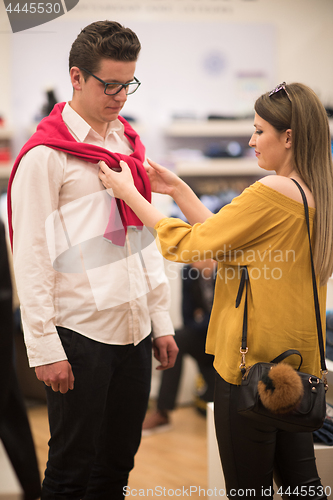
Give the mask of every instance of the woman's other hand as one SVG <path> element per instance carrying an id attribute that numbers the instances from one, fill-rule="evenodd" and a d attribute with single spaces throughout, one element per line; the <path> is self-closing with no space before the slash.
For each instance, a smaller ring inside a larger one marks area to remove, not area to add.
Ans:
<path id="1" fill-rule="evenodd" d="M 131 194 L 132 190 L 136 190 L 133 179 L 131 171 L 126 162 L 120 161 L 121 172 L 117 172 L 109 168 L 103 160 L 100 163 L 99 177 L 102 182 L 103 186 L 107 189 L 112 189 L 115 197 L 126 201 Z"/>
<path id="2" fill-rule="evenodd" d="M 145 165 L 146 170 L 150 181 L 152 191 L 158 193 L 167 194 L 173 197 L 176 189 L 179 183 L 181 182 L 178 176 L 166 168 L 151 160 L 147 159 L 149 166 Z"/>

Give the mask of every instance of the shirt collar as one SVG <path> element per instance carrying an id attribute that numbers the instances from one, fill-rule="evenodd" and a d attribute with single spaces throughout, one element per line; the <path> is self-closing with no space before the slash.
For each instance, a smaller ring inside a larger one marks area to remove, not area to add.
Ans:
<path id="1" fill-rule="evenodd" d="M 64 107 L 62 113 L 62 117 L 65 123 L 71 131 L 76 137 L 80 142 L 86 142 L 89 135 L 97 139 L 101 139 L 101 136 L 95 132 L 92 128 L 67 102 Z M 117 119 L 109 122 L 107 130 L 106 137 L 113 133 L 117 133 L 121 139 L 124 137 L 124 125 Z"/>

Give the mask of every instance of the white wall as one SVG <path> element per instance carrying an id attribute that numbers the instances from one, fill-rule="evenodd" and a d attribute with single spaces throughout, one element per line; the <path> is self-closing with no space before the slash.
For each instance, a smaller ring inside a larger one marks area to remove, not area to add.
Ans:
<path id="1" fill-rule="evenodd" d="M 5 11 L 4 4 L 0 2 L 0 115 L 9 120 L 11 119 L 11 93 L 10 86 L 11 64 L 10 55 L 12 35 L 9 23 Z"/>
<path id="2" fill-rule="evenodd" d="M 245 109 L 239 89 L 239 72 L 262 74 L 255 84 L 254 93 L 249 95 L 251 102 L 256 94 L 282 81 L 301 81 L 313 87 L 325 104 L 333 105 L 333 67 L 331 63 L 333 44 L 333 0 L 200 0 L 107 0 L 81 0 L 76 7 L 62 17 L 33 29 L 12 34 L 3 3 L 0 1 L 0 110 L 17 129 L 30 121 L 43 103 L 43 93 L 46 86 L 54 86 L 60 100 L 70 99 L 71 92 L 68 77 L 67 62 L 70 45 L 81 28 L 97 19 L 116 19 L 137 31 L 143 46 L 137 72 L 143 83 L 138 94 L 128 100 L 126 111 L 135 114 L 142 121 L 153 122 L 155 127 L 161 125 L 175 112 L 191 112 L 198 116 L 213 112 L 234 114 Z"/>

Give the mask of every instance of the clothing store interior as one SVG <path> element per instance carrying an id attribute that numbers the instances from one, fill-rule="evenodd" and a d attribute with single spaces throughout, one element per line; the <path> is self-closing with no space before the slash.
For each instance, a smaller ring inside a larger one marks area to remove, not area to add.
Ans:
<path id="1" fill-rule="evenodd" d="M 142 46 L 135 74 L 142 84 L 134 95 L 130 95 L 121 113 L 140 136 L 146 148 L 146 156 L 175 172 L 186 181 L 209 209 L 215 213 L 246 188 L 265 174 L 258 166 L 254 150 L 247 145 L 253 132 L 254 102 L 258 96 L 272 89 L 280 82 L 301 82 L 313 88 L 328 112 L 333 147 L 333 29 L 333 0 L 139 0 L 102 0 L 71 2 L 61 0 L 61 12 L 50 21 L 25 28 L 15 26 L 8 7 L 23 6 L 24 2 L 0 2 L 0 214 L 7 233 L 7 250 L 12 279 L 13 301 L 13 361 L 31 430 L 41 477 L 44 473 L 48 450 L 49 430 L 44 383 L 37 379 L 34 367 L 29 367 L 21 322 L 19 299 L 16 292 L 8 233 L 7 208 L 7 186 L 14 161 L 22 147 L 35 131 L 39 122 L 50 113 L 55 103 L 71 101 L 72 91 L 68 70 L 68 55 L 72 42 L 83 27 L 95 21 L 114 20 L 136 32 Z M 211 357 L 203 353 L 214 286 L 214 266 L 207 264 L 210 276 L 203 281 L 199 302 L 183 283 L 188 273 L 199 274 L 198 268 L 164 260 L 165 271 L 171 290 L 170 315 L 175 332 L 191 332 L 191 320 L 197 328 L 190 339 L 180 341 L 179 365 L 164 386 L 157 361 L 153 359 L 148 415 L 154 415 L 159 404 L 161 421 L 144 428 L 141 442 L 128 483 L 133 496 L 148 496 L 149 488 L 157 496 L 213 496 L 225 487 L 215 438 L 213 416 L 214 370 Z M 317 464 L 322 481 L 333 489 L 333 406 L 326 430 L 314 435 Z M 0 439 L 0 499 L 23 499 L 21 487 L 5 448 Z M 333 276 L 327 285 L 326 336 L 326 357 L 330 387 L 327 394 L 327 404 L 333 405 Z M 165 215 L 186 219 L 169 196 L 153 193 L 153 202 Z"/>

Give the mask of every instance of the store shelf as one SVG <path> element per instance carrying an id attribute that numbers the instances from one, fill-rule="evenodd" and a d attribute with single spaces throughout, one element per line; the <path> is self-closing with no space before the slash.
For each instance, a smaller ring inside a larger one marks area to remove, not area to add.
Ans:
<path id="1" fill-rule="evenodd" d="M 13 130 L 9 128 L 5 127 L 0 127 L 0 139 L 6 139 L 11 140 L 13 137 Z"/>
<path id="2" fill-rule="evenodd" d="M 253 120 L 207 120 L 203 121 L 197 120 L 180 120 L 172 123 L 164 131 L 167 136 L 174 137 L 224 137 L 251 136 L 253 132 Z"/>
<path id="3" fill-rule="evenodd" d="M 176 174 L 182 177 L 187 176 L 250 176 L 265 175 L 265 171 L 259 167 L 258 167 L 256 158 L 239 158 L 237 159 L 211 159 L 185 162 L 187 161 L 182 161 L 176 162 Z"/>
<path id="4" fill-rule="evenodd" d="M 9 179 L 10 174 L 12 169 L 13 163 L 11 162 L 0 163 L 0 179 Z"/>
<path id="5" fill-rule="evenodd" d="M 245 120 L 240 120 L 237 119 L 233 120 L 183 120 L 175 121 L 163 130 L 168 137 L 221 137 L 225 138 L 232 137 L 246 137 L 250 138 L 254 130 L 253 120 L 249 119 Z M 333 138 L 333 119 L 329 119 L 330 130 Z"/>

